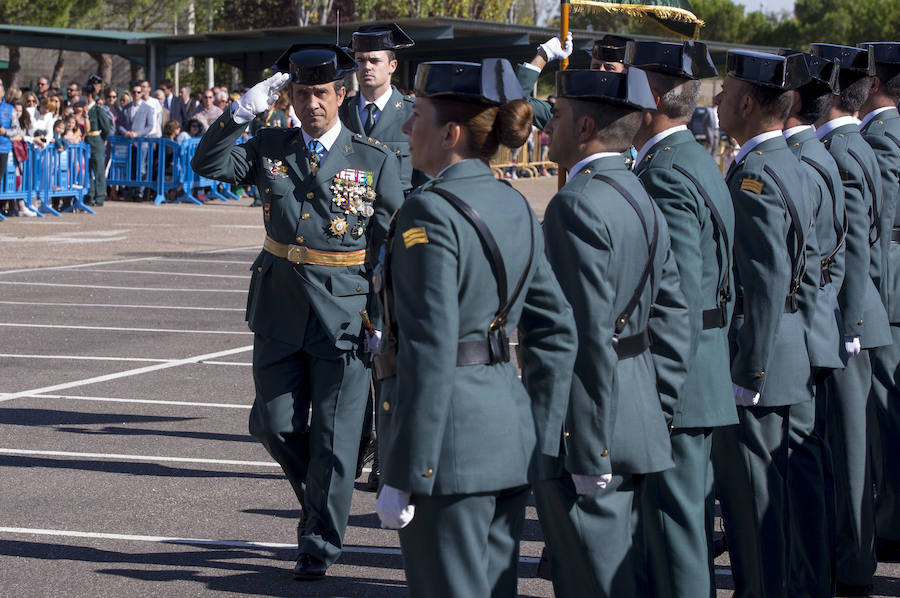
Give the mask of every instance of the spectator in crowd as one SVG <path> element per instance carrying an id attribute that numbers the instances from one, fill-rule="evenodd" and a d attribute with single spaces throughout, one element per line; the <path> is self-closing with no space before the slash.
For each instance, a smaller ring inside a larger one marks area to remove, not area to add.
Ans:
<path id="1" fill-rule="evenodd" d="M 203 126 L 204 131 L 220 116 L 223 114 L 223 110 L 214 105 L 215 96 L 212 89 L 204 91 L 201 95 L 201 104 L 199 108 L 193 115 Z"/>
<path id="2" fill-rule="evenodd" d="M 77 82 L 73 81 L 68 84 L 66 91 L 66 99 L 67 97 L 66 106 L 72 107 L 80 98 L 80 86 Z"/>
<path id="3" fill-rule="evenodd" d="M 71 115 L 75 120 L 76 124 L 82 135 L 87 131 L 87 118 L 85 106 L 86 106 L 85 96 L 81 96 L 82 99 L 79 99 L 73 106 L 73 114 Z"/>
<path id="4" fill-rule="evenodd" d="M 203 133 L 203 125 L 197 118 L 192 118 L 187 123 L 185 129 L 178 136 L 176 140 L 180 143 L 188 139 L 201 137 Z"/>
<path id="5" fill-rule="evenodd" d="M 171 120 L 170 115 L 170 111 L 165 105 L 165 93 L 162 89 L 158 89 L 151 95 L 160 103 L 161 109 L 161 122 L 164 124 Z M 161 130 L 161 135 L 164 136 L 164 134 Z"/>
<path id="6" fill-rule="evenodd" d="M 160 83 L 159 89 L 163 92 L 163 98 L 161 102 L 164 108 L 169 111 L 170 117 L 172 112 L 172 105 L 174 100 L 173 87 L 171 80 L 163 79 Z M 168 118 L 163 122 L 168 122 Z"/>
<path id="7" fill-rule="evenodd" d="M 98 74 L 93 74 L 89 76 L 86 87 L 90 88 L 90 92 L 95 98 L 101 96 L 103 85 L 103 80 Z M 82 87 L 82 95 L 86 101 L 86 91 L 86 89 Z"/>
<path id="8" fill-rule="evenodd" d="M 104 88 L 102 96 L 104 100 L 103 107 L 112 120 L 112 130 L 115 131 L 116 124 L 119 112 L 118 107 L 118 92 L 116 88 L 108 86 Z"/>
<path id="9" fill-rule="evenodd" d="M 76 116 L 73 114 L 66 117 L 64 121 L 64 131 L 63 135 L 66 142 L 70 145 L 75 145 L 83 141 L 83 133 L 80 127 Z"/>
<path id="10" fill-rule="evenodd" d="M 131 95 L 132 101 L 121 110 L 117 124 L 116 130 L 119 135 L 130 138 L 150 136 L 153 126 L 153 111 L 151 107 L 142 101 L 143 97 L 143 92 L 141 81 L 133 81 L 131 88 Z"/>
<path id="11" fill-rule="evenodd" d="M 66 138 L 66 120 L 61 118 L 55 121 L 52 129 L 53 137 L 53 143 L 57 151 L 62 152 L 68 148 L 69 142 Z"/>
<path id="12" fill-rule="evenodd" d="M 283 89 L 279 94 L 278 98 L 271 108 L 267 111 L 256 116 L 250 124 L 249 128 L 250 134 L 255 136 L 259 129 L 268 127 L 279 128 L 286 128 L 290 126 L 285 110 L 290 103 L 289 94 Z"/>
<path id="13" fill-rule="evenodd" d="M 187 128 L 187 124 L 193 114 L 199 106 L 199 102 L 191 96 L 191 88 L 188 86 L 182 86 L 179 90 L 179 95 L 172 100 L 172 107 L 170 110 L 170 118 L 179 122 L 183 130 Z"/>
<path id="14" fill-rule="evenodd" d="M 214 93 L 215 98 L 214 101 L 214 105 L 222 111 L 224 111 L 228 105 L 229 101 L 229 95 L 227 89 L 220 89 Z"/>
<path id="15" fill-rule="evenodd" d="M 161 137 L 162 133 L 162 106 L 158 99 L 151 94 L 151 87 L 148 80 L 142 80 L 140 83 L 142 91 L 142 99 L 152 110 L 153 117 L 151 133 L 147 137 Z"/>
<path id="16" fill-rule="evenodd" d="M 59 103 L 57 99 L 51 97 L 46 94 L 41 100 L 34 120 L 33 118 L 34 136 L 51 141 L 53 140 L 53 126 L 57 118 L 57 112 Z"/>
<path id="17" fill-rule="evenodd" d="M 39 102 L 37 95 L 32 91 L 29 90 L 24 93 L 22 98 L 22 102 L 25 108 L 32 120 L 34 119 L 37 109 Z"/>
<path id="18" fill-rule="evenodd" d="M 13 102 L 9 102 L 15 110 L 16 117 L 19 121 L 20 133 L 11 138 L 13 149 L 12 155 L 15 157 L 17 173 L 17 177 L 21 177 L 23 165 L 22 164 L 28 157 L 28 150 L 25 144 L 34 142 L 33 137 L 31 135 L 32 126 L 29 113 L 25 109 L 20 99 Z M 17 201 L 18 207 L 18 216 L 29 217 L 35 217 L 36 213 L 26 206 L 24 200 L 20 199 Z"/>
<path id="19" fill-rule="evenodd" d="M 49 80 L 45 77 L 38 77 L 38 81 L 36 85 L 37 90 L 36 93 L 39 101 L 50 91 L 50 87 Z"/>
<path id="20" fill-rule="evenodd" d="M 14 107 L 5 101 L 5 89 L 2 81 L 0 81 L 0 180 L 6 175 L 8 158 L 12 148 L 12 139 L 20 135 L 20 131 L 19 122 Z"/>

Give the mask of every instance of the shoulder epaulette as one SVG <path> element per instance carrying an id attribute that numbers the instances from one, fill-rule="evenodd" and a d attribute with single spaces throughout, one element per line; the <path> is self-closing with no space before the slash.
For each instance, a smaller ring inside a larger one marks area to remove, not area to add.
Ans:
<path id="1" fill-rule="evenodd" d="M 671 146 L 666 145 L 657 149 L 657 151 L 649 153 L 643 158 L 643 163 L 653 168 L 670 168 L 674 162 L 676 152 L 672 150 Z"/>
<path id="2" fill-rule="evenodd" d="M 352 141 L 371 147 L 376 148 L 387 154 L 394 154 L 393 150 L 379 140 L 357 133 L 352 136 Z"/>

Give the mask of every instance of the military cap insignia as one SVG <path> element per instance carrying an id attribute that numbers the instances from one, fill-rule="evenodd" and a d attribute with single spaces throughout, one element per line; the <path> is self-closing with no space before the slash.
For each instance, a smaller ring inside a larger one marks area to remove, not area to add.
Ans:
<path id="1" fill-rule="evenodd" d="M 332 235 L 336 237 L 342 237 L 345 233 L 347 229 L 347 221 L 343 218 L 339 217 L 332 220 L 330 224 L 329 229 Z"/>
<path id="2" fill-rule="evenodd" d="M 402 233 L 402 236 L 405 248 L 409 249 L 411 247 L 418 244 L 425 244 L 429 243 L 426 231 L 424 227 L 413 227 Z"/>
<path id="3" fill-rule="evenodd" d="M 344 169 L 334 177 L 330 189 L 334 195 L 333 202 L 347 214 L 356 214 L 366 217 L 370 217 L 375 213 L 372 205 L 376 198 L 376 193 L 374 189 L 374 173 L 370 171 L 363 171 L 351 169 Z"/>
<path id="4" fill-rule="evenodd" d="M 761 193 L 763 189 L 763 182 L 760 180 L 752 179 L 748 178 L 744 178 L 741 183 L 740 189 L 748 191 L 752 193 L 757 194 Z"/>

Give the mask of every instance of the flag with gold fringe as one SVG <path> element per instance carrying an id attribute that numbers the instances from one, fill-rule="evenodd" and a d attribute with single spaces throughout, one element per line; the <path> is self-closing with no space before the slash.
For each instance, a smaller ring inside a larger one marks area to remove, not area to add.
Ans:
<path id="1" fill-rule="evenodd" d="M 573 12 L 583 12 L 597 10 L 606 10 L 612 12 L 618 12 L 637 17 L 647 17 L 653 20 L 669 31 L 683 38 L 698 39 L 699 31 L 704 23 L 692 12 L 692 8 L 688 0 L 569 0 L 568 4 Z"/>

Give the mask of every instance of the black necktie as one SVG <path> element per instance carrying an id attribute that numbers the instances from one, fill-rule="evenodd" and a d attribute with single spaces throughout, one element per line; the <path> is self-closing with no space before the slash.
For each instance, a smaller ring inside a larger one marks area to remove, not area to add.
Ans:
<path id="1" fill-rule="evenodd" d="M 369 113 L 365 123 L 364 128 L 366 135 L 370 135 L 373 128 L 375 124 L 375 114 L 377 107 L 375 103 L 370 103 L 365 106 L 365 110 Z"/>

